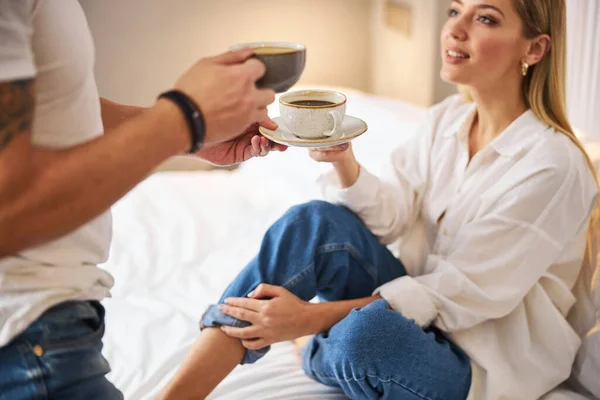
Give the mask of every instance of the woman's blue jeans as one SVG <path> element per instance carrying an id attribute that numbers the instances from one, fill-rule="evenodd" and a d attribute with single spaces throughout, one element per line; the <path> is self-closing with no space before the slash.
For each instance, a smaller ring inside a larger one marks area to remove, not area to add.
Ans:
<path id="1" fill-rule="evenodd" d="M 314 336 L 303 350 L 303 367 L 307 375 L 323 384 L 339 387 L 352 399 L 466 399 L 471 381 L 470 361 L 464 352 L 445 337 L 443 333 L 434 327 L 423 329 L 387 306 L 386 300 L 380 299 L 360 309 L 355 309 L 344 319 L 327 331 Z M 375 288 L 406 273 L 400 261 L 391 254 L 365 226 L 359 218 L 346 208 L 324 202 L 314 201 L 291 209 L 269 229 L 264 238 L 258 255 L 252 260 L 226 290 L 218 303 L 229 297 L 245 297 L 262 282 L 282 286 L 306 302 L 317 296 L 323 301 L 347 300 L 371 296 Z M 200 322 L 202 327 L 225 325 L 242 327 L 250 324 L 221 313 L 216 306 L 210 306 Z M 241 363 L 252 363 L 268 352 L 266 348 L 258 351 L 248 351 Z"/>

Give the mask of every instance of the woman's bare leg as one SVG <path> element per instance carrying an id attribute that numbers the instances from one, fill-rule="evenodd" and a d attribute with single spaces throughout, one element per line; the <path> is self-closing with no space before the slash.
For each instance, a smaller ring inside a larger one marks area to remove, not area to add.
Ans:
<path id="1" fill-rule="evenodd" d="M 244 356 L 245 350 L 239 339 L 229 337 L 218 328 L 205 328 L 196 340 L 186 358 L 173 378 L 158 398 L 164 400 L 175 399 L 179 400 L 196 399 L 205 399 L 214 389 L 240 362 Z"/>
<path id="2" fill-rule="evenodd" d="M 312 337 L 314 335 L 306 335 L 308 336 L 303 336 L 293 340 L 293 342 L 295 346 L 297 355 L 300 365 L 302 364 L 302 350 L 307 343 Z"/>

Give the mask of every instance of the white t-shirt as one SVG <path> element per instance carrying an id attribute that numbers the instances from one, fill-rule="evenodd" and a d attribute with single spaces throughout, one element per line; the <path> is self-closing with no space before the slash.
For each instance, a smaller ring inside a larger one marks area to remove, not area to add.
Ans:
<path id="1" fill-rule="evenodd" d="M 50 148 L 67 148 L 87 141 L 102 134 L 103 130 L 98 93 L 93 73 L 94 59 L 94 46 L 84 13 L 77 0 L 2 0 L 0 4 L 0 82 L 35 78 L 36 100 L 32 136 L 35 145 Z M 66 236 L 0 260 L 0 346 L 4 345 L 26 328 L 49 307 L 66 300 L 102 299 L 108 295 L 114 279 L 97 265 L 107 260 L 111 237 L 111 215 L 107 212 Z"/>
<path id="2" fill-rule="evenodd" d="M 565 317 L 576 301 L 572 291 L 581 268 L 591 212 L 598 194 L 596 184 L 582 152 L 563 134 L 546 125 L 529 109 L 469 161 L 468 134 L 475 112 L 475 105 L 453 96 L 431 109 L 421 130 L 408 142 L 394 151 L 386 172 L 380 179 L 362 168 L 357 182 L 348 189 L 339 189 L 333 172 L 320 178 L 326 200 L 345 205 L 357 213 L 370 229 L 384 244 L 399 244 L 399 254 L 408 274 L 385 284 L 376 291 L 397 311 L 421 326 L 433 323 L 442 330 L 469 355 L 472 365 L 472 384 L 469 399 L 487 400 L 508 399 L 537 399 L 568 378 L 581 340 Z"/>

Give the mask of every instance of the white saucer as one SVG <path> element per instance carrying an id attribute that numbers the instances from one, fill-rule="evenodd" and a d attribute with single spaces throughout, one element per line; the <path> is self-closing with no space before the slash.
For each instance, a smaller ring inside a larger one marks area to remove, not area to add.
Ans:
<path id="1" fill-rule="evenodd" d="M 259 126 L 259 132 L 268 139 L 274 142 L 288 146 L 308 148 L 314 148 L 327 147 L 339 145 L 350 141 L 361 135 L 367 131 L 368 127 L 366 123 L 360 119 L 352 116 L 346 115 L 344 118 L 341 129 L 335 134 L 329 137 L 325 137 L 316 139 L 306 139 L 300 138 L 291 133 L 284 123 L 282 117 L 277 117 L 272 120 L 279 125 L 278 129 L 274 131 Z"/>

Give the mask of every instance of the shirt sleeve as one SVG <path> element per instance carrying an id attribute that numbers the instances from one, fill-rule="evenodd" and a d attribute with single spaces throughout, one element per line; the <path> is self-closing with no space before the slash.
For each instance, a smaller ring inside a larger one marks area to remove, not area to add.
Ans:
<path id="1" fill-rule="evenodd" d="M 466 329 L 489 319 L 501 318 L 512 312 L 553 263 L 561 256 L 567 243 L 584 232 L 587 228 L 597 192 L 592 180 L 571 163 L 571 167 L 544 166 L 544 162 L 534 161 L 538 167 L 525 174 L 518 184 L 488 204 L 483 197 L 480 213 L 456 233 L 448 254 L 444 258 L 432 253 L 427 259 L 425 269 L 428 273 L 415 277 L 405 276 L 387 283 L 376 290 L 395 309 L 422 327 L 434 322 L 441 329 L 451 332 Z"/>
<path id="2" fill-rule="evenodd" d="M 337 178 L 333 170 L 322 176 L 318 180 L 324 200 L 346 206 L 357 214 L 373 234 L 377 236 L 383 244 L 389 244 L 400 238 L 416 219 L 420 211 L 423 198 L 428 183 L 430 154 L 436 125 L 447 105 L 443 102 L 429 109 L 424 122 L 413 136 L 405 143 L 391 153 L 391 158 L 382 172 L 381 178 L 377 177 L 361 166 L 358 179 L 350 188 L 339 189 Z"/>
<path id="3" fill-rule="evenodd" d="M 31 78 L 35 76 L 36 72 L 34 58 L 31 45 L 33 30 L 32 22 L 33 14 L 34 2 L 29 0 L 4 0 L 0 2 L 0 82 Z"/>

